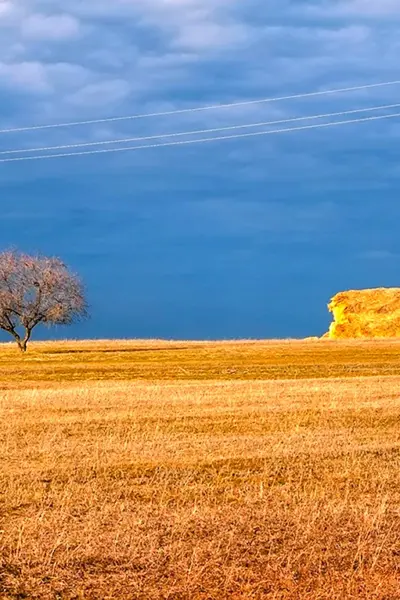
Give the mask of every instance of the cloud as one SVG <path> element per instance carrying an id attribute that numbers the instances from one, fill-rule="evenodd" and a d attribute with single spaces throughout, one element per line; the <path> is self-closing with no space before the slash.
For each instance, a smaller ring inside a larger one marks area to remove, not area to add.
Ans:
<path id="1" fill-rule="evenodd" d="M 2 89 L 11 100 L 13 93 L 31 95 L 30 111 L 15 114 L 13 121 L 26 121 L 32 113 L 38 118 L 59 120 L 138 113 L 255 98 L 353 85 L 391 77 L 397 66 L 398 49 L 397 32 L 360 22 L 355 13 L 358 2 L 314 2 L 303 0 L 301 19 L 297 1 L 251 0 L 245 4 L 237 0 L 126 0 L 86 2 L 70 0 L 67 5 L 59 0 L 20 0 L 19 5 L 0 0 L 0 57 L 0 100 Z M 226 111 L 213 111 L 168 119 L 168 131 L 234 124 L 354 108 L 378 98 L 390 102 L 397 90 L 386 89 L 363 93 L 256 106 Z M 351 134 L 330 131 L 320 135 L 332 145 L 338 138 L 351 140 Z M 151 120 L 136 125 L 157 133 L 165 121 Z M 287 144 L 274 137 L 267 146 L 288 155 Z M 337 14 L 350 4 L 354 11 L 339 21 L 332 21 L 333 4 Z M 254 141 L 253 147 L 267 147 L 266 141 Z M 383 1 L 386 11 L 394 5 Z M 58 131 L 60 137 L 66 137 L 68 132 Z M 74 39 L 73 45 L 59 42 Z M 129 125 L 124 122 L 122 130 L 127 131 Z"/>
<path id="2" fill-rule="evenodd" d="M 172 46 L 192 50 L 200 50 L 209 52 L 218 48 L 228 51 L 232 46 L 235 47 L 244 43 L 248 40 L 251 34 L 251 29 L 242 25 L 236 24 L 232 24 L 228 25 L 221 23 L 204 20 L 199 22 L 190 23 L 183 23 L 178 29 L 177 33 L 172 42 Z"/>
<path id="3" fill-rule="evenodd" d="M 76 106 L 86 106 L 92 109 L 98 105 L 102 106 L 106 105 L 110 108 L 113 105 L 122 101 L 128 96 L 131 90 L 129 83 L 122 79 L 101 81 L 88 84 L 72 94 L 67 98 L 67 102 Z"/>
<path id="4" fill-rule="evenodd" d="M 0 18 L 3 18 L 12 12 L 13 8 L 11 1 L 7 0 L 0 0 Z"/>
<path id="5" fill-rule="evenodd" d="M 52 62 L 48 63 L 43 63 L 48 79 L 51 83 L 54 91 L 68 91 L 72 89 L 80 88 L 87 85 L 93 76 L 93 73 L 88 69 L 81 65 L 67 62 Z"/>
<path id="6" fill-rule="evenodd" d="M 332 12 L 338 14 L 345 16 L 352 16 L 354 15 L 363 17 L 368 16 L 390 16 L 394 15 L 400 16 L 400 5 L 398 0 L 342 0 L 334 4 L 333 2 Z"/>
<path id="7" fill-rule="evenodd" d="M 22 0 L 18 5 L 0 0 L 1 14 L 4 18 L 0 20 L 0 90 L 30 93 L 34 96 L 49 94 L 54 97 L 63 94 L 57 101 L 59 116 L 71 114 L 71 109 L 91 105 L 94 110 L 119 104 L 156 91 L 162 87 L 167 90 L 185 79 L 188 71 L 200 56 L 209 54 L 219 49 L 224 50 L 246 40 L 246 27 L 239 22 L 227 21 L 225 13 L 217 13 L 217 9 L 225 4 L 224 0 L 179 0 L 156 0 L 152 4 L 141 0 L 116 0 L 112 2 L 80 3 L 72 1 L 68 6 L 68 12 L 62 12 L 63 4 L 56 1 L 51 4 L 40 0 Z M 81 52 L 80 33 L 85 30 L 85 52 Z M 75 39 L 75 44 L 68 46 L 59 42 Z M 79 72 L 76 81 L 71 74 L 75 69 Z M 48 116 L 48 101 L 42 107 Z M 64 68 L 67 64 L 75 67 Z"/>
<path id="8" fill-rule="evenodd" d="M 24 61 L 17 63 L 6 63 L 0 62 L 0 86 L 5 87 L 10 89 L 28 91 L 33 94 L 43 94 L 51 91 L 51 86 L 47 76 L 46 68 L 43 64 L 37 61 Z"/>
<path id="9" fill-rule="evenodd" d="M 91 72 L 79 65 L 61 62 L 53 62 L 49 63 L 37 61 L 23 61 L 8 63 L 0 62 L 0 86 L 7 87 L 12 90 L 16 90 L 31 94 L 51 95 L 64 90 L 76 89 L 86 85 L 92 76 Z"/>
<path id="10" fill-rule="evenodd" d="M 25 39 L 40 41 L 60 41 L 78 37 L 80 30 L 80 22 L 74 17 L 67 14 L 52 15 L 32 14 L 23 19 L 21 25 L 21 36 Z"/>
<path id="11" fill-rule="evenodd" d="M 150 2 L 146 0 L 115 0 L 111 3 L 103 0 L 91 3 L 82 3 L 74 2 L 70 3 L 70 10 L 81 17 L 99 23 L 104 18 L 123 19 L 136 28 L 151 28 L 157 31 L 165 37 L 165 42 L 171 47 L 207 51 L 211 51 L 216 48 L 228 48 L 242 43 L 247 40 L 252 28 L 245 23 L 231 17 L 228 9 L 237 4 L 237 0 L 230 1 L 224 0 L 154 0 Z"/>

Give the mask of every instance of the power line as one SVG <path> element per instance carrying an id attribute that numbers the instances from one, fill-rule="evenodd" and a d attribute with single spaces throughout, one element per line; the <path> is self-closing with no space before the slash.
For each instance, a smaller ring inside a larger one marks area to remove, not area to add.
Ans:
<path id="1" fill-rule="evenodd" d="M 102 141 L 42 147 L 38 147 L 26 149 L 17 149 L 0 151 L 0 155 L 5 155 L 25 153 L 50 151 L 115 144 L 131 142 L 146 141 L 157 139 L 163 139 L 194 135 L 204 134 L 258 127 L 320 119 L 353 114 L 369 112 L 400 107 L 400 103 L 395 104 L 384 105 L 366 108 L 307 116 L 264 122 L 260 122 L 240 125 L 190 131 L 141 137 L 126 138 Z"/>
<path id="2" fill-rule="evenodd" d="M 165 116 L 229 108 L 234 107 L 245 106 L 289 100 L 335 94 L 369 89 L 400 84 L 400 79 L 392 81 L 342 88 L 278 97 L 272 97 L 255 100 L 213 105 L 168 111 L 117 117 L 113 117 L 75 122 L 70 122 L 42 125 L 38 125 L 0 130 L 0 133 L 11 133 L 38 130 L 67 127 L 71 127 L 120 121 L 150 118 L 152 117 Z"/>
<path id="3" fill-rule="evenodd" d="M 127 147 L 79 152 L 31 156 L 0 159 L 0 163 L 16 162 L 57 158 L 111 153 L 173 146 L 179 146 L 204 143 L 222 140 L 246 138 L 269 135 L 288 132 L 300 131 L 323 128 L 345 125 L 370 121 L 374 121 L 399 117 L 400 113 L 394 113 L 394 114 L 369 117 L 364 118 L 326 123 L 292 128 L 288 128 L 258 132 L 231 135 L 229 136 L 220 136 L 208 138 L 202 138 L 194 140 L 187 140 L 170 142 L 166 143 Z"/>

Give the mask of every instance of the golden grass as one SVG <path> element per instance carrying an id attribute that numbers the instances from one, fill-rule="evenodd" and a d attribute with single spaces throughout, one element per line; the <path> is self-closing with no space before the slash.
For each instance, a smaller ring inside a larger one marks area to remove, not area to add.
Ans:
<path id="1" fill-rule="evenodd" d="M 149 382 L 119 381 L 32 385 L 22 382 L 18 390 L 14 371 L 10 369 L 10 390 L 3 370 L 4 389 L 0 393 L 0 530 L 0 599 L 41 599 L 45 600 L 221 599 L 399 600 L 400 591 L 400 377 L 379 377 L 290 381 Z M 23 376 L 32 376 L 34 359 L 57 365 L 57 358 L 48 358 L 44 350 L 54 346 L 42 345 L 28 358 Z M 380 362 L 394 367 L 394 353 L 384 345 Z M 370 364 L 379 363 L 371 350 L 362 349 Z M 296 352 L 294 344 L 282 344 L 280 352 Z M 12 364 L 10 350 L 6 350 L 3 365 Z M 84 355 L 87 369 L 90 355 L 88 344 Z M 103 374 L 101 362 L 96 354 L 95 366 Z M 71 358 L 71 364 L 79 370 L 79 362 Z M 284 373 L 291 372 L 286 358 Z M 321 345 L 322 353 L 333 346 Z M 65 372 L 74 373 L 69 362 Z M 268 356 L 267 343 L 261 350 Z"/>
<path id="2" fill-rule="evenodd" d="M 14 344 L 0 344 L 0 385 L 35 385 L 39 382 L 59 382 L 113 380 L 241 380 L 292 379 L 389 375 L 400 375 L 400 340 L 372 341 L 294 341 L 200 342 L 168 342 L 155 340 L 151 342 L 135 341 L 119 341 L 32 343 L 26 355 L 21 355 Z"/>
<path id="3" fill-rule="evenodd" d="M 377 288 L 375 289 L 353 290 L 338 293 L 332 300 L 328 307 L 333 314 L 334 320 L 330 327 L 328 336 L 332 339 L 377 338 L 400 338 L 400 288 Z"/>

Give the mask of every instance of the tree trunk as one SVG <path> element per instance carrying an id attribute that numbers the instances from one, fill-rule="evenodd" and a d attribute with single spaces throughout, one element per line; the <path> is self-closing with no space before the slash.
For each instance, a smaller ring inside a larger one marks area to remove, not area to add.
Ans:
<path id="1" fill-rule="evenodd" d="M 27 350 L 27 344 L 28 340 L 24 338 L 17 341 L 18 345 L 19 348 L 21 352 L 25 353 Z"/>
<path id="2" fill-rule="evenodd" d="M 19 348 L 22 353 L 25 353 L 27 350 L 27 345 L 29 340 L 31 336 L 31 329 L 27 329 L 26 328 L 24 337 L 22 339 L 19 335 L 15 336 Z"/>

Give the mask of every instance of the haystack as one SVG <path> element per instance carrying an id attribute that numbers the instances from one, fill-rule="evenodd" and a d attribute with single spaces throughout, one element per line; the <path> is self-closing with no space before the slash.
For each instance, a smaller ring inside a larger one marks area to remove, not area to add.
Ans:
<path id="1" fill-rule="evenodd" d="M 400 338 L 400 288 L 378 288 L 374 289 L 352 290 L 338 293 L 331 301 L 327 308 L 333 315 L 334 320 L 326 337 L 333 339 L 376 338 Z"/>

